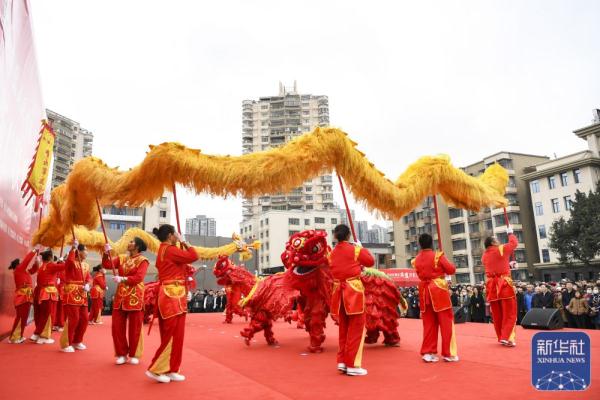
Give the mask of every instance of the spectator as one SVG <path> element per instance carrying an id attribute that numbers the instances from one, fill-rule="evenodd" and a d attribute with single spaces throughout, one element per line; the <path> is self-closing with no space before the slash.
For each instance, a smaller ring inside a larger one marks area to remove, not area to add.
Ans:
<path id="1" fill-rule="evenodd" d="M 562 294 L 560 288 L 558 288 L 555 293 L 553 303 L 553 307 L 558 309 L 561 316 L 561 318 L 565 326 L 568 324 L 567 315 L 566 317 L 565 309 L 563 305 Z"/>
<path id="2" fill-rule="evenodd" d="M 459 306 L 459 296 L 458 296 L 456 288 L 452 288 L 451 291 L 451 302 L 453 307 L 455 307 Z"/>
<path id="3" fill-rule="evenodd" d="M 476 322 L 483 323 L 485 320 L 485 300 L 483 296 L 478 287 L 473 287 L 473 293 L 470 300 L 469 306 L 471 318 L 471 322 Z"/>
<path id="4" fill-rule="evenodd" d="M 460 293 L 459 304 L 459 306 L 466 306 L 468 310 L 470 302 L 470 298 L 467 293 L 467 291 L 466 289 L 462 289 Z"/>
<path id="5" fill-rule="evenodd" d="M 529 284 L 526 287 L 526 292 L 524 293 L 525 311 L 527 312 L 531 310 L 532 306 L 532 300 L 535 294 L 533 285 Z"/>
<path id="6" fill-rule="evenodd" d="M 562 293 L 562 297 L 563 305 L 567 319 L 568 323 L 567 327 L 575 327 L 575 320 L 573 315 L 567 307 L 574 296 L 574 290 L 572 282 L 566 282 L 566 289 Z"/>
<path id="7" fill-rule="evenodd" d="M 517 289 L 516 293 L 517 311 L 517 324 L 521 325 L 520 324 L 522 319 L 525 315 L 527 311 L 526 308 L 525 299 L 523 289 L 520 285 Z"/>
<path id="8" fill-rule="evenodd" d="M 215 301 L 214 292 L 211 290 L 207 292 L 209 293 L 205 295 L 203 305 L 204 312 L 214 312 L 215 305 Z"/>
<path id="9" fill-rule="evenodd" d="M 192 299 L 192 312 L 197 313 L 202 312 L 203 306 L 203 294 L 199 291 L 201 290 L 197 290 L 194 294 L 194 295 Z"/>
<path id="10" fill-rule="evenodd" d="M 544 283 L 540 287 L 540 292 L 536 294 L 533 300 L 533 308 L 540 308 L 544 309 L 549 308 L 553 308 L 553 297 Z"/>
<path id="11" fill-rule="evenodd" d="M 600 329 L 600 289 L 598 285 L 592 289 L 592 295 L 588 301 L 590 309 L 589 315 L 593 326 L 596 330 Z"/>
<path id="12" fill-rule="evenodd" d="M 409 308 L 408 312 L 409 318 L 420 318 L 420 309 L 419 302 L 418 289 L 415 289 L 413 292 L 409 293 Z"/>
<path id="13" fill-rule="evenodd" d="M 585 319 L 590 309 L 588 304 L 579 291 L 574 291 L 574 296 L 571 300 L 566 308 L 573 316 L 574 321 L 576 327 L 581 329 L 585 328 Z"/>

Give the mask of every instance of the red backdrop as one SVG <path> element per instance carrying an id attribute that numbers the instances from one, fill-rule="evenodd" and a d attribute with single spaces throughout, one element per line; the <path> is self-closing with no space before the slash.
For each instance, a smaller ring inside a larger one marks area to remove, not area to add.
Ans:
<path id="1" fill-rule="evenodd" d="M 38 221 L 31 204 L 26 208 L 20 194 L 20 187 L 25 178 L 34 153 L 41 121 L 45 116 L 40 87 L 31 26 L 30 5 L 27 0 L 0 0 L 0 61 L 0 128 L 0 336 L 6 335 L 10 329 L 14 315 L 12 300 L 14 285 L 12 274 L 7 268 L 12 258 L 23 258 L 28 248 L 32 232 L 37 226 Z"/>

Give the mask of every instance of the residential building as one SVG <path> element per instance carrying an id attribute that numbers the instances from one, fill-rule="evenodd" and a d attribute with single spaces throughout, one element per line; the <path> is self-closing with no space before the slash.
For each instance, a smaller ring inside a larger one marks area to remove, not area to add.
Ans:
<path id="1" fill-rule="evenodd" d="M 387 228 L 374 224 L 367 232 L 368 243 L 374 243 L 381 244 L 388 243 L 387 236 Z"/>
<path id="2" fill-rule="evenodd" d="M 53 151 L 54 155 L 52 175 L 52 188 L 56 187 L 64 182 L 69 174 L 74 163 L 79 160 L 92 154 L 93 140 L 93 134 L 89 131 L 81 127 L 80 123 L 47 109 L 46 112 L 49 123 L 52 127 L 55 134 L 55 139 Z"/>
<path id="3" fill-rule="evenodd" d="M 355 221 L 355 228 L 358 239 L 361 243 L 364 242 L 369 242 L 368 227 L 368 222 L 366 221 Z"/>
<path id="4" fill-rule="evenodd" d="M 171 199 L 170 195 L 165 195 L 152 205 L 140 207 L 118 207 L 114 205 L 103 207 L 103 217 L 104 223 L 110 238 L 115 240 L 121 237 L 123 232 L 131 228 L 139 228 L 151 233 L 153 228 L 164 224 L 171 223 Z"/>
<path id="5" fill-rule="evenodd" d="M 442 247 L 446 255 L 457 267 L 456 278 L 457 282 L 481 282 L 484 278 L 484 270 L 481 259 L 484 249 L 484 241 L 487 236 L 495 235 L 502 242 L 506 242 L 507 238 L 504 212 L 502 208 L 491 209 L 487 208 L 476 212 L 459 209 L 449 206 L 438 196 L 438 202 L 442 243 Z M 509 204 L 506 208 L 507 216 L 520 242 L 515 254 L 518 267 L 512 272 L 515 279 L 525 280 L 534 277 L 534 264 L 538 261 L 537 242 L 532 211 L 529 206 L 529 188 L 521 179 L 530 165 L 546 161 L 549 157 L 508 152 L 499 152 L 462 169 L 472 176 L 480 176 L 491 164 L 498 163 L 508 171 L 509 179 L 505 194 Z M 432 197 L 429 197 L 416 209 L 398 221 L 394 221 L 395 259 L 397 267 L 410 267 L 410 262 L 418 251 L 417 237 L 422 233 L 431 233 L 437 243 L 436 223 Z"/>
<path id="6" fill-rule="evenodd" d="M 344 224 L 345 225 L 350 226 L 350 224 L 348 218 L 348 214 L 346 209 L 340 209 L 340 224 Z M 356 223 L 356 220 L 355 211 L 351 209 L 350 213 L 353 223 Z"/>
<path id="7" fill-rule="evenodd" d="M 265 272 L 269 269 L 282 266 L 281 255 L 285 248 L 285 244 L 290 236 L 301 231 L 311 229 L 326 231 L 328 235 L 327 239 L 331 246 L 333 242 L 333 230 L 340 221 L 340 215 L 338 210 L 271 210 L 260 213 L 260 218 L 252 218 L 241 223 L 240 234 L 245 241 L 249 243 L 255 240 L 261 240 L 261 247 L 256 256 L 259 273 Z"/>
<path id="8" fill-rule="evenodd" d="M 211 218 L 204 215 L 198 215 L 195 217 L 186 219 L 186 227 L 185 232 L 187 235 L 208 236 L 216 236 L 216 222 L 214 218 Z"/>
<path id="9" fill-rule="evenodd" d="M 600 270 L 600 265 L 586 267 L 582 266 L 577 266 L 567 269 L 559 261 L 559 255 L 550 249 L 549 242 L 553 222 L 562 217 L 567 221 L 570 217 L 571 204 L 577 191 L 585 192 L 594 191 L 600 181 L 600 111 L 595 110 L 595 120 L 591 125 L 574 131 L 577 136 L 587 142 L 588 149 L 555 159 L 533 165 L 522 178 L 528 184 L 531 193 L 530 204 L 534 214 L 534 224 L 540 260 L 535 266 L 539 272 L 537 279 L 547 281 L 565 279 L 597 279 L 596 275 Z"/>

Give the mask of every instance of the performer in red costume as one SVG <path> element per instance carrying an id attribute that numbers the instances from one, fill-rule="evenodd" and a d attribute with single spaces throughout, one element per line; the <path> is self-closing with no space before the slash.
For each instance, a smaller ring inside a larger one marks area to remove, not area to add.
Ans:
<path id="1" fill-rule="evenodd" d="M 486 276 L 486 296 L 490 306 L 494 326 L 499 343 L 505 346 L 512 347 L 516 346 L 516 329 L 517 309 L 516 296 L 510 270 L 510 257 L 518 245 L 518 239 L 513 233 L 512 226 L 507 226 L 508 244 L 501 245 L 495 237 L 488 237 L 485 241 L 485 245 L 486 249 L 482 257 L 482 262 L 485 268 Z"/>
<path id="2" fill-rule="evenodd" d="M 59 298 L 59 293 L 57 287 L 57 277 L 59 272 L 65 269 L 65 263 L 54 263 L 52 250 L 49 249 L 41 253 L 42 262 L 37 269 L 37 284 L 34 293 L 34 300 L 37 306 L 36 309 L 37 314 L 34 314 L 35 325 L 36 327 L 32 339 L 36 338 L 36 344 L 51 344 L 55 341 L 51 338 L 52 326 L 52 316 L 56 314 L 56 308 Z"/>
<path id="3" fill-rule="evenodd" d="M 93 325 L 98 324 L 102 324 L 101 315 L 102 310 L 103 306 L 104 295 L 107 288 L 105 276 L 105 271 L 100 264 L 92 268 L 95 273 L 93 280 L 92 287 L 90 292 L 91 304 L 91 309 L 89 315 L 89 323 Z"/>
<path id="4" fill-rule="evenodd" d="M 29 313 L 33 300 L 32 278 L 27 268 L 34 259 L 39 248 L 36 248 L 28 253 L 25 257 L 22 262 L 18 259 L 13 260 L 9 266 L 9 270 L 13 270 L 14 275 L 15 287 L 14 305 L 16 310 L 16 314 L 15 318 L 9 339 L 9 343 L 16 344 L 23 343 L 25 339 L 23 334 L 26 326 Z"/>
<path id="5" fill-rule="evenodd" d="M 64 307 L 64 290 L 66 277 L 65 276 L 65 271 L 63 270 L 58 272 L 57 277 L 58 301 L 56 305 L 56 312 L 52 319 L 54 324 L 53 331 L 63 332 L 63 329 L 65 320 Z"/>
<path id="6" fill-rule="evenodd" d="M 360 277 L 363 268 L 372 266 L 375 262 L 369 251 L 358 245 L 354 245 L 348 242 L 350 235 L 350 230 L 347 225 L 337 225 L 333 232 L 338 243 L 330 254 L 330 269 L 334 280 L 331 304 L 331 313 L 339 322 L 339 349 L 337 357 L 337 369 L 351 376 L 367 375 L 367 370 L 361 367 L 363 347 L 365 336 L 365 298 L 364 287 Z"/>
<path id="7" fill-rule="evenodd" d="M 440 331 L 442 342 L 441 353 L 445 361 L 452 362 L 458 361 L 454 324 L 454 318 L 448 285 L 445 276 L 454 274 L 456 270 L 455 266 L 449 262 L 442 252 L 433 252 L 433 240 L 431 235 L 425 233 L 419 236 L 419 243 L 421 250 L 412 262 L 420 280 L 419 287 L 419 298 L 420 310 L 423 323 L 423 340 L 421 350 L 422 359 L 426 362 L 437 362 L 438 326 Z"/>
<path id="8" fill-rule="evenodd" d="M 125 364 L 129 355 L 129 364 L 138 365 L 143 352 L 144 345 L 142 328 L 144 315 L 144 279 L 150 262 L 142 254 L 147 248 L 146 244 L 140 237 L 135 237 L 127 246 L 129 256 L 121 255 L 112 259 L 112 265 L 109 257 L 110 245 L 105 247 L 106 251 L 103 258 L 103 267 L 108 268 L 116 268 L 119 273 L 112 278 L 118 285 L 114 296 L 112 318 L 112 335 L 117 365 Z M 127 338 L 127 323 L 129 332 L 129 342 Z"/>
<path id="9" fill-rule="evenodd" d="M 92 282 L 89 265 L 85 261 L 87 254 L 86 247 L 75 240 L 66 260 L 64 298 L 64 308 L 66 319 L 66 325 L 60 339 L 61 351 L 71 353 L 76 350 L 85 350 L 86 346 L 82 343 L 84 335 L 88 325 L 87 297 Z"/>
<path id="10" fill-rule="evenodd" d="M 157 254 L 156 266 L 160 283 L 158 294 L 158 306 L 155 312 L 158 317 L 161 339 L 161 343 L 146 373 L 147 376 L 162 383 L 167 383 L 171 381 L 182 381 L 186 379 L 179 372 L 181 362 L 187 307 L 187 290 L 188 264 L 192 263 L 198 259 L 198 255 L 193 248 L 183 241 L 179 234 L 175 234 L 175 228 L 171 225 L 166 224 L 154 229 L 153 232 L 161 242 Z M 177 241 L 181 242 L 182 250 L 176 246 Z"/>

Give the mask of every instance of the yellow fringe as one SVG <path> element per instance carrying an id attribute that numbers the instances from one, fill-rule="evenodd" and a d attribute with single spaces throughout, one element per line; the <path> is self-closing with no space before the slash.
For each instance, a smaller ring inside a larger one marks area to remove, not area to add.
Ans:
<path id="1" fill-rule="evenodd" d="M 414 208 L 428 195 L 439 192 L 447 202 L 457 207 L 474 210 L 489 206 L 500 207 L 508 204 L 503 196 L 508 179 L 507 172 L 497 164 L 488 168 L 483 175 L 475 178 L 452 166 L 448 156 L 422 157 L 409 167 L 394 183 L 377 170 L 360 151 L 355 148 L 356 144 L 341 130 L 334 128 L 317 128 L 312 132 L 298 137 L 279 148 L 234 157 L 206 155 L 177 143 L 166 143 L 152 147 L 141 164 L 125 172 L 107 166 L 99 158 L 89 157 L 76 163 L 66 182 L 53 190 L 50 203 L 50 213 L 32 239 L 33 243 L 56 247 L 75 224 L 94 229 L 100 224 L 95 203 L 97 197 L 101 204 L 134 207 L 145 205 L 157 200 L 176 183 L 195 191 L 220 196 L 238 195 L 249 196 L 289 191 L 305 181 L 326 171 L 334 170 L 343 177 L 352 194 L 370 210 L 377 210 L 384 218 L 397 219 Z"/>

